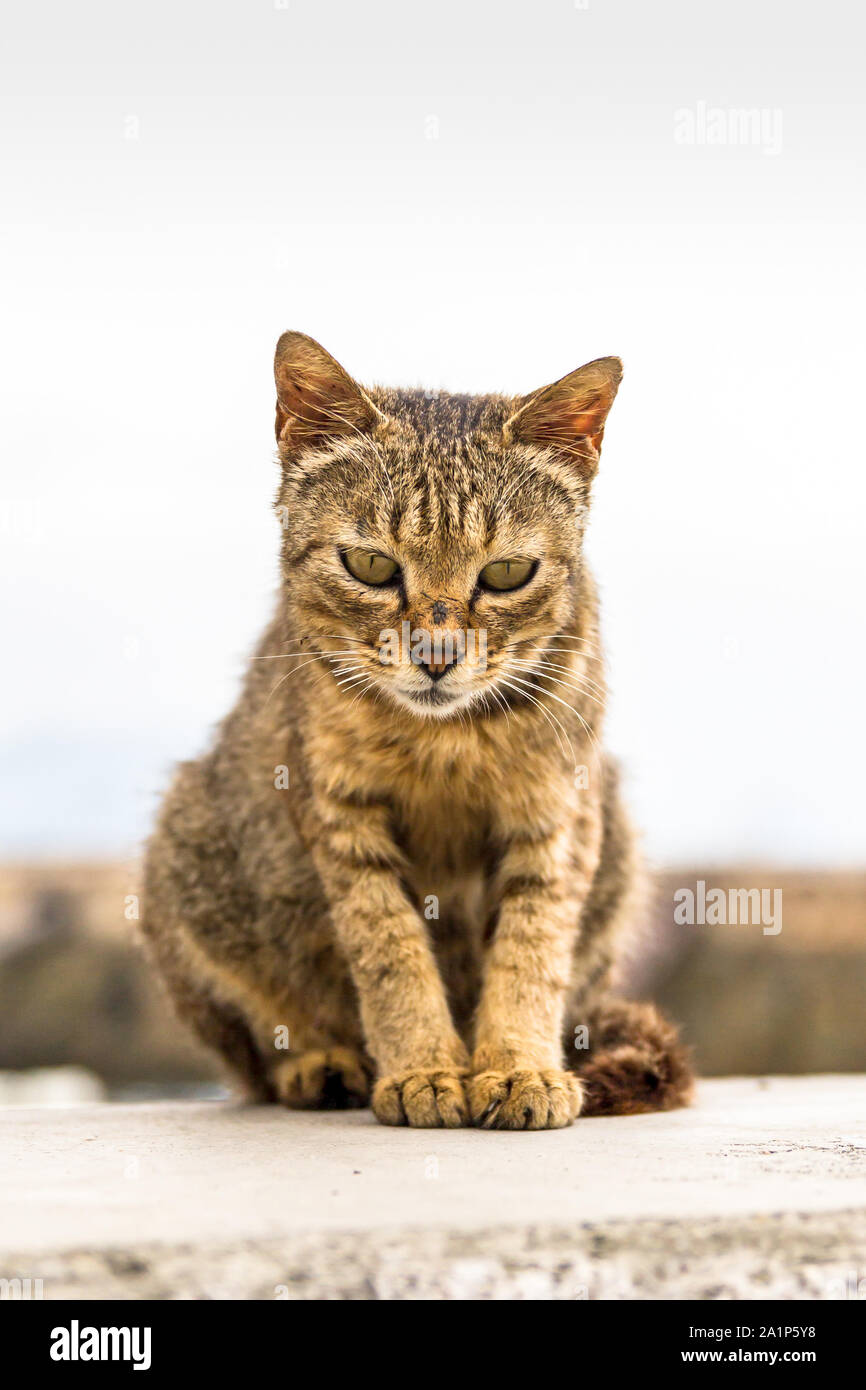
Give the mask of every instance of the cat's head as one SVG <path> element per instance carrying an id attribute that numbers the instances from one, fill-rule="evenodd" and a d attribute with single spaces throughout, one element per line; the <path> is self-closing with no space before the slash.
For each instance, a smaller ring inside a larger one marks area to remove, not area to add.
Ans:
<path id="1" fill-rule="evenodd" d="M 282 561 L 294 644 L 319 653 L 349 695 L 382 693 L 418 716 L 445 718 L 524 698 L 534 652 L 571 627 L 581 599 L 582 545 L 592 478 L 597 468 L 605 421 L 622 376 L 619 358 L 600 358 L 527 397 L 473 396 L 360 387 L 322 347 L 304 334 L 288 332 L 278 340 L 275 363 L 277 395 L 276 431 L 283 474 L 276 505 L 283 531 Z"/>

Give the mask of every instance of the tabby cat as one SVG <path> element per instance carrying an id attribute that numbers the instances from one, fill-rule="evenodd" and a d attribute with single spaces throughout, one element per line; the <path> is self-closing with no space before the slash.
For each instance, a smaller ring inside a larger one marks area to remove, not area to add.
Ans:
<path id="1" fill-rule="evenodd" d="M 579 1115 L 668 1109 L 688 1101 L 691 1073 L 674 1030 L 651 1005 L 628 1002 L 611 994 L 612 966 L 638 909 L 640 866 L 612 764 L 600 747 L 606 690 L 595 585 L 583 559 L 583 539 L 605 423 L 621 378 L 621 361 L 602 357 L 523 399 L 362 387 L 313 339 L 292 331 L 279 338 L 275 361 L 282 576 L 276 612 L 252 660 L 240 697 L 206 756 L 180 766 L 147 852 L 144 933 L 179 1013 L 219 1055 L 248 1098 L 299 1107 L 364 1106 L 391 1125 L 536 1129 L 564 1127 Z"/>

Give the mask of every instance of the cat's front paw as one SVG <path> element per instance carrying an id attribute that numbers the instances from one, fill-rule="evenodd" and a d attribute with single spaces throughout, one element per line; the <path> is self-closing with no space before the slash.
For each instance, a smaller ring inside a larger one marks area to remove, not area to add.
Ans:
<path id="1" fill-rule="evenodd" d="M 472 1121 L 477 1126 L 490 1129 L 539 1130 L 566 1127 L 578 1116 L 581 1107 L 582 1089 L 579 1080 L 571 1073 L 554 1069 L 540 1070 L 525 1069 L 508 1071 L 486 1070 L 473 1076 L 468 1083 L 468 1094 Z"/>
<path id="2" fill-rule="evenodd" d="M 425 1128 L 456 1128 L 468 1125 L 470 1120 L 465 1088 L 465 1071 L 429 1069 L 410 1070 L 381 1078 L 373 1090 L 372 1108 L 379 1122 L 388 1125 L 406 1125 Z"/>
<path id="3" fill-rule="evenodd" d="M 368 1062 L 353 1049 L 341 1046 L 335 1046 L 330 1048 L 309 1050 L 291 1055 L 278 1063 L 274 1069 L 273 1081 L 279 1100 L 289 1108 L 306 1109 L 344 1109 L 364 1107 L 369 1104 L 371 1072 Z"/>

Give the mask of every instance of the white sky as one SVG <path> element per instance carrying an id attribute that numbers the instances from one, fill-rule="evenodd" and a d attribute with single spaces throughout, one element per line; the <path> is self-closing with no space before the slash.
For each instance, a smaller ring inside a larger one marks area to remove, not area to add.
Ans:
<path id="1" fill-rule="evenodd" d="M 855 5 L 765 2 L 700 8 L 683 0 L 456 4 L 185 3 L 64 5 L 53 1 L 11 15 L 0 84 L 3 309 L 0 342 L 3 393 L 0 555 L 4 584 L 0 853 L 128 853 L 144 833 L 173 760 L 196 753 L 233 698 L 246 655 L 269 612 L 276 575 L 271 357 L 277 335 L 290 326 L 315 335 L 362 381 L 525 392 L 600 354 L 620 353 L 627 373 L 607 431 L 590 545 L 603 592 L 614 698 L 609 741 L 623 757 L 648 846 L 659 860 L 758 858 L 829 864 L 862 862 L 865 840 L 863 735 L 864 467 L 863 451 L 864 177 L 863 21 Z M 676 143 L 677 112 L 754 107 L 781 121 L 782 149 Z"/>

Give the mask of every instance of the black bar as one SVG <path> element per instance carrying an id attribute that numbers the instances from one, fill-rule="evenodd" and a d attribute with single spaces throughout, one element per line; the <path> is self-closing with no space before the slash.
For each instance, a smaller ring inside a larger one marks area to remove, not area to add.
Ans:
<path id="1" fill-rule="evenodd" d="M 18 1371 L 41 1370 L 60 1377 L 100 1375 L 100 1371 L 143 1376 L 193 1372 L 221 1376 L 269 1371 L 290 1377 L 332 1377 L 342 1354 L 355 1377 L 375 1373 L 378 1366 L 411 1378 L 414 1365 L 433 1373 L 469 1369 L 477 1359 L 487 1375 L 501 1361 L 515 1371 L 526 1357 L 534 1378 L 562 1375 L 564 1358 L 574 1378 L 600 1358 L 611 1376 L 631 1370 L 776 1369 L 796 1366 L 819 1370 L 824 1377 L 852 1366 L 864 1332 L 863 1303 L 854 1298 L 837 1302 L 600 1302 L 488 1304 L 400 1302 L 399 1308 L 383 1304 L 291 1301 L 255 1302 L 6 1301 L 0 1304 L 0 1324 L 6 1363 Z M 127 1360 L 88 1360 L 83 1358 L 93 1347 L 110 1358 L 115 1347 Z M 78 1360 L 53 1359 L 52 1349 L 72 1356 L 77 1349 Z M 103 1342 L 101 1329 L 128 1329 L 128 1336 L 107 1333 Z M 139 1373 L 133 1370 L 134 1356 L 143 1364 Z"/>

